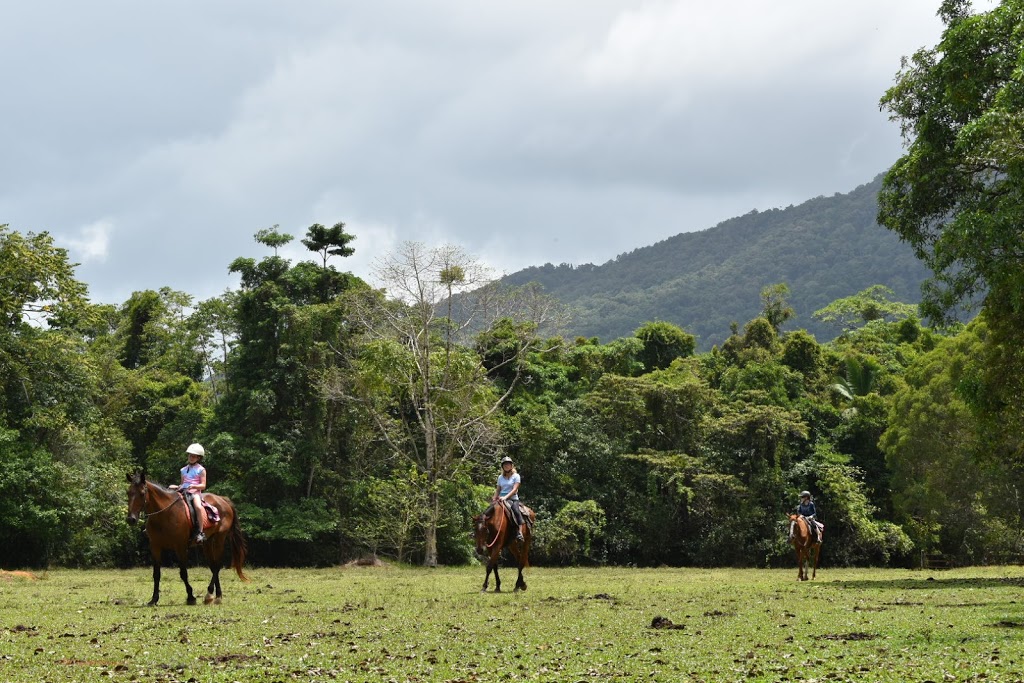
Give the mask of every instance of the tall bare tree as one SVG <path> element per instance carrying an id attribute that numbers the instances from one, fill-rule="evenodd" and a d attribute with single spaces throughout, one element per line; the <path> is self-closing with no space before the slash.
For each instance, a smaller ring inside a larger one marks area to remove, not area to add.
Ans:
<path id="1" fill-rule="evenodd" d="M 441 488 L 444 483 L 497 455 L 502 445 L 495 414 L 516 385 L 524 356 L 543 344 L 536 333 L 552 322 L 559 306 L 534 287 L 506 289 L 497 285 L 489 268 L 454 245 L 432 248 L 410 241 L 376 263 L 373 274 L 383 289 L 353 293 L 354 323 L 361 327 L 364 342 L 352 364 L 356 371 L 345 380 L 326 383 L 328 398 L 356 401 L 393 456 L 407 460 L 425 479 L 427 499 L 424 564 L 433 567 L 438 561 L 437 534 L 441 518 Z M 506 379 L 500 392 L 489 376 L 500 368 L 485 368 L 468 343 L 474 334 L 491 328 L 501 321 L 507 348 L 500 369 Z"/>

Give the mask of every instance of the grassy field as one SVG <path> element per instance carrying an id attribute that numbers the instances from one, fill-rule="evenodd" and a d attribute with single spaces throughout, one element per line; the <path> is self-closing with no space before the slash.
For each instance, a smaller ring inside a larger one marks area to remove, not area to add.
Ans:
<path id="1" fill-rule="evenodd" d="M 529 569 L 527 593 L 479 593 L 483 568 L 405 568 L 385 566 L 298 570 L 251 568 L 251 583 L 243 583 L 232 573 L 223 575 L 224 604 L 188 606 L 176 571 L 164 569 L 161 605 L 149 608 L 150 570 L 110 571 L 52 570 L 29 577 L 0 573 L 0 681 L 70 681 L 600 681 L 1024 681 L 1024 569 L 1015 566 L 931 572 L 896 570 L 824 570 L 814 582 L 796 583 L 794 570 L 595 569 Z M 193 584 L 205 588 L 207 569 L 192 570 Z M 506 569 L 502 582 L 511 589 L 516 574 Z"/>

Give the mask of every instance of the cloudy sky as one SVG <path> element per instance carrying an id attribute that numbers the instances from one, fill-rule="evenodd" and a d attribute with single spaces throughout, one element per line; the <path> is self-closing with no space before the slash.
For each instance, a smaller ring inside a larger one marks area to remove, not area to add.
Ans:
<path id="1" fill-rule="evenodd" d="M 70 253 L 95 302 L 122 303 L 133 291 L 170 286 L 204 299 L 238 283 L 226 270 L 234 257 L 267 255 L 251 236 L 272 224 L 300 238 L 310 224 L 345 222 L 357 254 L 334 265 L 369 278 L 373 261 L 406 240 L 459 245 L 501 273 L 546 263 L 599 263 L 682 232 L 704 229 L 730 217 L 851 190 L 887 168 L 902 152 L 898 127 L 879 111 L 878 100 L 899 70 L 900 58 L 939 39 L 938 0 L 730 0 L 556 0 L 499 3 L 486 0 L 264 1 L 0 0 L 0 160 L 0 221 L 21 232 L 49 231 Z M 288 254 L 305 259 L 301 245 Z"/>

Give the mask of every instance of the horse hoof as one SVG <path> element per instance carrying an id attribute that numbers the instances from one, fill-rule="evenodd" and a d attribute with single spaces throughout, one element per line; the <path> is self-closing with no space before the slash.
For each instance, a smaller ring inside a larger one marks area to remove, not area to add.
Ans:
<path id="1" fill-rule="evenodd" d="M 194 597 L 190 597 L 186 600 L 187 605 L 196 605 L 197 603 L 196 598 Z"/>
<path id="2" fill-rule="evenodd" d="M 208 605 L 214 601 L 214 595 L 212 594 L 207 594 L 204 599 L 204 604 Z"/>
<path id="3" fill-rule="evenodd" d="M 213 602 L 218 605 L 222 604 L 222 598 L 220 597 L 216 597 Z"/>

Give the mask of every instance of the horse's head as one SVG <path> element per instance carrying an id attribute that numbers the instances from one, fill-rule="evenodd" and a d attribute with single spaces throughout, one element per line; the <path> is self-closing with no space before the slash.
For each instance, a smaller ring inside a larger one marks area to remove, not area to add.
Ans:
<path id="1" fill-rule="evenodd" d="M 128 513 L 127 520 L 129 524 L 133 525 L 137 523 L 141 513 L 145 508 L 148 497 L 148 488 L 144 469 L 134 473 L 130 473 L 125 476 L 129 483 L 128 492 Z"/>
<path id="2" fill-rule="evenodd" d="M 489 508 L 487 512 L 476 515 L 472 518 L 474 527 L 474 533 L 477 555 L 485 555 L 485 549 L 489 539 L 489 532 L 488 525 L 492 508 Z"/>

